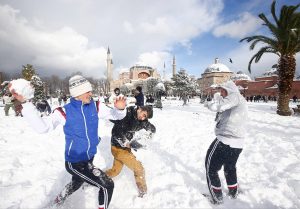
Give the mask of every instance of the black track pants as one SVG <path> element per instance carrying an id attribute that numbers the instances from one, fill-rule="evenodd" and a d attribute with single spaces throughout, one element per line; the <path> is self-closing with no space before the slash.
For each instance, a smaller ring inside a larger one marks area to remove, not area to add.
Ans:
<path id="1" fill-rule="evenodd" d="M 93 164 L 93 158 L 92 160 L 75 163 L 65 162 L 65 166 L 67 171 L 72 175 L 72 180 L 67 186 L 66 184 L 64 195 L 66 197 L 70 195 L 78 189 L 79 189 L 81 185 L 85 182 L 99 188 L 99 194 L 98 198 L 100 206 L 104 206 L 105 209 L 108 208 L 110 202 L 112 197 L 114 187 L 114 183 L 112 179 L 107 176 L 103 171 L 98 168 L 96 168 Z"/>
<path id="2" fill-rule="evenodd" d="M 232 186 L 237 185 L 237 183 L 236 164 L 239 156 L 242 151 L 242 149 L 234 148 L 232 148 L 228 145 L 224 144 L 217 139 L 215 139 L 210 146 L 207 152 L 205 161 L 207 181 L 209 190 L 212 196 L 214 197 L 214 190 L 220 190 L 221 188 L 221 183 L 218 175 L 218 171 L 220 170 L 223 165 L 224 167 L 224 172 L 227 184 L 228 187 Z"/>

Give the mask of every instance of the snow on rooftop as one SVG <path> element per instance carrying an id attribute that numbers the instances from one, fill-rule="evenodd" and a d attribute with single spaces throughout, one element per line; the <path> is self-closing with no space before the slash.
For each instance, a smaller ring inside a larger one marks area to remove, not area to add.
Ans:
<path id="1" fill-rule="evenodd" d="M 266 76 L 278 75 L 278 72 L 277 68 L 270 68 L 272 69 L 268 70 L 264 73 L 263 72 L 263 76 L 261 77 Z"/>
<path id="2" fill-rule="evenodd" d="M 215 61 L 216 62 L 208 67 L 207 68 L 205 71 L 205 73 L 218 72 L 232 72 L 227 66 L 221 63 L 220 63 L 218 58 L 216 58 Z"/>
<path id="3" fill-rule="evenodd" d="M 238 72 L 234 74 L 231 76 L 231 80 L 235 81 L 240 80 L 249 80 L 250 81 L 251 80 L 250 76 L 242 72 L 243 71 L 238 71 Z"/>

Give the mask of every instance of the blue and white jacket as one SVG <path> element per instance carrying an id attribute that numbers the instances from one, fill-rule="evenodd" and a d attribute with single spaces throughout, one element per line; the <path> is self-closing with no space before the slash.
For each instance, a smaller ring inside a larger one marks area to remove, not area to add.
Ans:
<path id="1" fill-rule="evenodd" d="M 92 100 L 89 104 L 83 104 L 81 101 L 71 98 L 70 103 L 64 106 L 63 111 L 56 109 L 49 117 L 41 118 L 37 112 L 36 109 L 32 103 L 24 103 L 22 112 L 24 117 L 32 127 L 35 130 L 39 133 L 46 133 L 51 131 L 59 125 L 63 125 L 66 143 L 65 146 L 65 160 L 74 163 L 89 160 L 94 157 L 97 151 L 97 146 L 99 142 L 98 131 L 98 125 L 99 119 L 106 119 L 119 120 L 125 117 L 126 113 L 126 110 L 119 110 L 115 108 L 107 107 L 104 103 L 100 102 L 98 104 L 98 108 L 96 107 L 97 103 Z"/>

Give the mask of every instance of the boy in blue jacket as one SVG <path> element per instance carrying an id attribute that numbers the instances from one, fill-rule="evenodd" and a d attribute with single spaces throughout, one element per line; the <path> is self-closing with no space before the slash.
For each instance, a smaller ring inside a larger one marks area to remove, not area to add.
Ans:
<path id="1" fill-rule="evenodd" d="M 31 125 L 33 129 L 40 133 L 47 133 L 54 129 L 59 125 L 63 125 L 65 137 L 65 168 L 72 176 L 71 182 L 65 186 L 64 190 L 54 200 L 53 205 L 61 205 L 67 197 L 77 190 L 85 182 L 99 188 L 98 203 L 99 201 L 99 209 L 107 209 L 112 197 L 114 186 L 112 179 L 107 176 L 103 171 L 93 165 L 93 160 L 97 150 L 97 146 L 99 142 L 98 129 L 98 124 L 99 118 L 118 120 L 124 118 L 126 114 L 126 101 L 123 97 L 117 98 L 114 104 L 114 108 L 110 108 L 100 102 L 93 101 L 92 96 L 92 87 L 89 81 L 80 75 L 77 75 L 70 78 L 69 83 L 69 90 L 72 97 L 69 103 L 62 107 L 56 108 L 48 118 L 40 118 L 35 106 L 29 101 L 33 96 L 33 88 L 23 79 L 14 80 L 9 84 L 9 88 L 15 98 L 22 102 L 23 107 L 22 112 L 25 119 Z"/>

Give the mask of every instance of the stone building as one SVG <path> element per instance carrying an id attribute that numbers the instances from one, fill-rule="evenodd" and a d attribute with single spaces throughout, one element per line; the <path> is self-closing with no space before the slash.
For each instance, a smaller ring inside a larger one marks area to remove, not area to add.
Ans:
<path id="1" fill-rule="evenodd" d="M 123 85 L 127 83 L 131 83 L 134 85 L 139 82 L 139 81 L 144 80 L 150 77 L 159 78 L 161 78 L 160 74 L 157 71 L 157 70 L 149 66 L 148 66 L 134 65 L 136 66 L 132 66 L 128 71 L 126 70 L 120 72 L 119 74 L 119 78 L 111 82 L 111 90 L 118 87 L 119 88 Z"/>
<path id="2" fill-rule="evenodd" d="M 220 63 L 218 58 L 216 58 L 214 63 L 212 64 L 208 67 L 206 69 L 199 79 L 198 78 L 198 82 L 201 94 L 204 95 L 210 95 L 211 93 L 212 87 L 216 85 L 224 82 L 230 79 L 233 74 L 233 72 L 225 65 L 221 63 Z"/>
<path id="3" fill-rule="evenodd" d="M 242 94 L 246 97 L 251 97 L 260 95 L 261 96 L 269 97 L 273 98 L 278 96 L 278 80 L 277 69 L 275 68 L 271 68 L 273 69 L 267 71 L 263 74 L 261 76 L 257 77 L 253 80 L 248 80 L 238 79 L 234 80 L 236 84 L 239 88 L 241 93 Z M 295 94 L 299 99 L 300 97 L 300 80 L 295 79 L 292 84 L 292 88 L 291 92 L 289 96 L 291 99 Z"/>
<path id="4" fill-rule="evenodd" d="M 124 70 L 119 73 L 119 77 L 116 79 L 113 78 L 113 63 L 111 53 L 109 48 L 108 46 L 107 55 L 107 68 L 106 72 L 107 82 L 106 87 L 107 91 L 106 93 L 113 91 L 113 89 L 118 88 L 127 83 L 132 83 L 133 85 L 139 81 L 147 79 L 149 77 L 160 78 L 160 74 L 157 71 L 157 70 L 149 66 L 145 66 L 137 65 L 133 66 L 128 70 Z M 175 61 L 174 59 L 173 63 L 175 66 Z"/>

